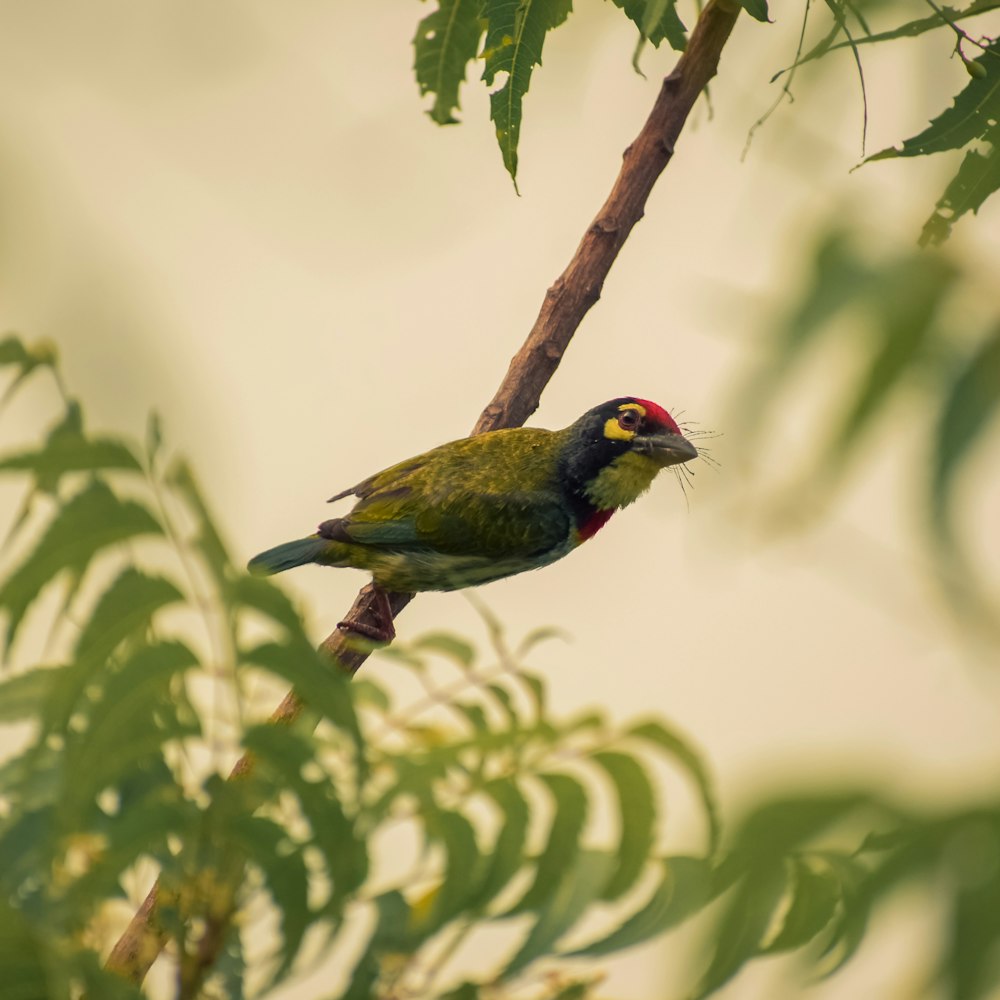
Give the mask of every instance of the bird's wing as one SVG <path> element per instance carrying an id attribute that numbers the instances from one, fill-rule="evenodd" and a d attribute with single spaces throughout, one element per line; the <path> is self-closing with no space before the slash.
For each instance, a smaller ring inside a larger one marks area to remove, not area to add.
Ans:
<path id="1" fill-rule="evenodd" d="M 345 517 L 339 520 L 336 529 L 341 538 L 374 548 L 433 551 L 457 556 L 468 555 L 491 557 L 528 557 L 541 554 L 566 542 L 571 526 L 570 516 L 561 503 L 548 492 L 536 491 L 509 492 L 502 495 L 469 491 L 451 492 L 439 502 L 433 502 L 419 491 L 398 487 L 383 494 L 374 493 L 360 503 Z"/>

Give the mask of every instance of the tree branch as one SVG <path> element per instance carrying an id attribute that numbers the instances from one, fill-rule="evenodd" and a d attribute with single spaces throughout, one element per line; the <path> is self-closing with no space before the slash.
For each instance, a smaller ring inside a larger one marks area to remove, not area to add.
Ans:
<path id="1" fill-rule="evenodd" d="M 604 282 L 628 235 L 642 216 L 652 187 L 672 157 L 676 143 L 695 101 L 716 73 L 720 55 L 741 10 L 735 0 L 710 0 L 701 14 L 685 50 L 673 71 L 665 78 L 651 112 L 635 140 L 624 152 L 622 166 L 609 196 L 584 235 L 566 269 L 548 289 L 533 328 L 512 361 L 496 393 L 475 424 L 472 434 L 521 425 L 536 410 L 541 396 L 582 319 L 600 297 Z M 106 967 L 134 983 L 141 982 L 168 939 L 157 919 L 157 882 L 110 954 Z M 319 646 L 342 669 L 354 674 L 369 655 L 349 647 L 343 631 L 337 628 Z M 361 590 L 344 621 L 379 625 L 370 586 Z M 299 716 L 304 706 L 292 691 L 270 718 L 274 724 L 289 724 Z M 412 598 L 413 594 L 389 594 L 394 619 Z M 234 765 L 231 779 L 251 772 L 254 762 L 247 754 Z"/>

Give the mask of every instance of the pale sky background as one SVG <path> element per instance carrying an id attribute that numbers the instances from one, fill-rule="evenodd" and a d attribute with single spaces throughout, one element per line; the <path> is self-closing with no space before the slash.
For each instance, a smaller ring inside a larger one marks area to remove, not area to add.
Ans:
<path id="1" fill-rule="evenodd" d="M 325 497 L 402 458 L 468 432 L 603 199 L 674 55 L 648 51 L 645 81 L 629 68 L 635 31 L 610 4 L 580 0 L 570 22 L 550 38 L 525 103 L 518 199 L 500 163 L 481 83 L 466 85 L 461 126 L 441 130 L 427 119 L 412 76 L 411 36 L 429 7 L 413 3 L 89 0 L 86 4 L 1 0 L 0 18 L 0 328 L 58 344 L 66 377 L 96 426 L 142 435 L 149 409 L 162 413 L 170 445 L 189 456 L 239 558 L 310 531 L 327 513 Z M 700 464 L 688 502 L 668 475 L 634 508 L 615 517 L 594 542 L 555 566 L 479 590 L 514 637 L 543 624 L 561 627 L 573 642 L 546 644 L 533 658 L 564 713 L 596 702 L 620 720 L 656 711 L 688 733 L 712 765 L 728 816 L 755 791 L 792 779 L 858 775 L 917 801 L 950 801 L 993 788 L 1000 759 L 1000 681 L 936 603 L 917 538 L 914 460 L 920 453 L 902 407 L 879 429 L 850 488 L 814 529 L 777 540 L 752 529 L 762 485 L 810 440 L 824 392 L 852 359 L 825 356 L 789 396 L 775 451 L 741 456 L 732 390 L 757 355 L 766 317 L 799 286 L 819 222 L 847 213 L 864 225 L 875 242 L 914 238 L 956 160 L 877 164 L 849 173 L 860 158 L 861 100 L 848 54 L 836 56 L 836 87 L 804 72 L 795 105 L 781 109 L 739 162 L 747 130 L 777 92 L 767 79 L 791 59 L 798 25 L 740 20 L 713 86 L 713 121 L 702 104 L 531 424 L 561 427 L 598 402 L 627 393 L 651 398 L 722 436 L 711 443 L 719 472 Z M 946 35 L 869 54 L 870 152 L 914 134 L 966 78 Z M 334 626 L 364 579 L 357 573 L 306 568 L 281 580 L 306 608 L 318 640 Z M 819 999 L 880 995 L 878 983 L 929 929 L 913 927 L 862 952 L 850 970 L 812 992 Z M 448 628 L 484 641 L 478 618 L 461 595 L 421 595 L 397 622 L 401 637 Z M 609 997 L 648 1000 L 662 996 L 662 944 L 610 962 Z M 993 203 L 957 227 L 954 246 L 984 274 L 997 273 L 1000 207 Z M 996 462 L 973 516 L 984 553 L 1000 558 Z M 743 977 L 719 996 L 734 1000 L 773 996 L 766 968 Z M 668 843 L 684 846 L 684 820 L 668 808 Z M 2 429 L 4 447 L 26 429 Z"/>

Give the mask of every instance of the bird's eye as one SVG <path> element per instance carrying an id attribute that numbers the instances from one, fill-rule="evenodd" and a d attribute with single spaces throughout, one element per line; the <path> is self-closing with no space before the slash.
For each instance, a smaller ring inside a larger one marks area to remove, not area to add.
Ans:
<path id="1" fill-rule="evenodd" d="M 641 415 L 635 410 L 629 409 L 621 412 L 618 417 L 618 423 L 621 428 L 626 431 L 633 432 L 638 428 L 641 421 Z"/>

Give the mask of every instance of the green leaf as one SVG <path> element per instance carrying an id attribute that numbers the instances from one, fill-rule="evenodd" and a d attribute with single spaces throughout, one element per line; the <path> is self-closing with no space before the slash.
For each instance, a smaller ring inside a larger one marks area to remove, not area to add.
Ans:
<path id="1" fill-rule="evenodd" d="M 3 989 L 5 1000 L 43 1000 L 50 996 L 49 966 L 50 962 L 43 944 L 45 938 L 33 929 L 22 914 L 10 906 L 5 894 L 0 896 L 0 966 L 3 970 Z"/>
<path id="2" fill-rule="evenodd" d="M 644 869 L 654 845 L 656 810 L 655 793 L 648 775 L 637 759 L 624 753 L 606 751 L 592 754 L 589 759 L 601 767 L 610 779 L 615 791 L 621 827 L 621 833 L 617 852 L 618 865 L 601 895 L 602 900 L 612 901 L 621 897 L 632 887 Z"/>
<path id="3" fill-rule="evenodd" d="M 493 86 L 498 74 L 507 74 L 507 78 L 498 89 L 491 93 L 491 118 L 494 122 L 504 164 L 516 186 L 517 154 L 521 127 L 523 98 L 528 89 L 534 67 L 541 64 L 541 56 L 546 33 L 564 22 L 572 11 L 571 0 L 483 0 L 483 10 L 488 24 L 483 55 L 485 63 L 483 78 L 488 86 Z"/>
<path id="4" fill-rule="evenodd" d="M 818 868 L 807 859 L 795 856 L 790 861 L 792 871 L 791 886 L 791 902 L 783 920 L 780 930 L 764 949 L 769 954 L 797 949 L 813 940 L 830 925 L 837 913 L 841 898 L 841 881 L 829 867 Z"/>
<path id="5" fill-rule="evenodd" d="M 552 952 L 558 940 L 583 918 L 586 910 L 599 896 L 600 892 L 617 865 L 617 858 L 608 852 L 585 850 L 576 855 L 572 867 L 564 870 L 555 889 L 539 909 L 539 916 L 522 945 L 501 974 L 501 978 L 509 978 L 521 971 L 533 961 Z"/>
<path id="6" fill-rule="evenodd" d="M 527 803 L 515 778 L 493 780 L 484 785 L 482 791 L 496 803 L 502 815 L 497 836 L 491 851 L 484 855 L 481 864 L 483 875 L 468 902 L 469 909 L 480 909 L 490 902 L 525 865 L 524 851 L 529 821 L 529 811 Z"/>
<path id="7" fill-rule="evenodd" d="M 475 58 L 483 27 L 480 17 L 481 0 L 439 0 L 439 8 L 420 21 L 413 41 L 415 57 L 414 68 L 421 95 L 435 94 L 434 104 L 428 114 L 437 124 L 449 124 L 457 122 L 452 112 L 459 108 L 459 89 L 465 78 L 467 64 Z"/>
<path id="8" fill-rule="evenodd" d="M 43 705 L 53 690 L 67 674 L 69 668 L 65 666 L 47 667 L 38 666 L 0 683 L 0 723 L 9 723 L 36 718 L 40 715 Z"/>
<path id="9" fill-rule="evenodd" d="M 987 197 L 1000 188 L 1000 135 L 996 135 L 994 143 L 986 154 L 973 150 L 967 152 L 955 176 L 949 183 L 931 216 L 924 225 L 919 242 L 922 246 L 939 245 L 950 235 L 951 229 L 957 220 L 969 212 L 976 213 Z"/>
<path id="10" fill-rule="evenodd" d="M 168 605 L 183 600 L 183 595 L 172 582 L 161 576 L 150 576 L 130 566 L 125 568 L 104 592 L 85 625 L 76 644 L 75 655 L 78 659 L 86 657 L 97 659 L 110 655 L 122 640 L 146 629 L 157 612 Z"/>
<path id="11" fill-rule="evenodd" d="M 255 610 L 293 633 L 301 633 L 302 629 L 301 619 L 294 606 L 285 593 L 267 579 L 238 573 L 229 583 L 225 593 L 232 604 Z"/>
<path id="12" fill-rule="evenodd" d="M 428 795 L 423 795 L 419 806 L 428 841 L 440 844 L 446 853 L 443 879 L 425 898 L 422 904 L 414 904 L 411 914 L 410 930 L 423 939 L 436 931 L 465 908 L 468 900 L 477 889 L 470 876 L 476 871 L 480 861 L 480 854 L 473 825 L 459 813 L 439 808 Z"/>
<path id="13" fill-rule="evenodd" d="M 462 638 L 446 632 L 432 632 L 420 636 L 410 644 L 410 649 L 419 656 L 423 653 L 435 653 L 453 661 L 463 669 L 470 669 L 474 662 L 476 653 L 474 647 Z"/>
<path id="14" fill-rule="evenodd" d="M 576 779 L 565 774 L 545 773 L 537 776 L 546 786 L 552 799 L 554 812 L 546 844 L 537 862 L 534 880 L 522 897 L 504 916 L 510 916 L 538 909 L 547 904 L 561 884 L 565 874 L 575 863 L 580 851 L 580 838 L 587 816 L 588 802 L 585 790 Z M 597 886 L 598 893 L 603 886 Z"/>
<path id="15" fill-rule="evenodd" d="M 186 462 L 176 461 L 167 474 L 167 482 L 184 500 L 198 527 L 195 543 L 216 579 L 225 591 L 225 584 L 233 574 L 232 562 L 226 547 L 217 531 L 214 520 L 210 514 L 192 471 Z"/>
<path id="16" fill-rule="evenodd" d="M 746 962 L 758 954 L 776 912 L 785 892 L 786 880 L 783 864 L 776 863 L 751 870 L 735 890 L 726 907 L 714 933 L 715 949 L 708 967 L 695 993 L 696 998 L 705 997 L 730 980 Z"/>
<path id="17" fill-rule="evenodd" d="M 25 613 L 46 585 L 67 570 L 79 578 L 95 556 L 105 548 L 142 535 L 163 535 L 162 527 L 146 508 L 134 501 L 120 499 L 101 481 L 93 480 L 62 507 L 53 518 L 41 539 L 9 577 L 0 590 L 0 608 L 6 610 L 8 616 L 6 642 L 9 650 Z"/>
<path id="18" fill-rule="evenodd" d="M 769 22 L 769 16 L 767 0 L 738 0 L 741 7 L 753 18 L 761 22 Z"/>
<path id="19" fill-rule="evenodd" d="M 612 0 L 638 28 L 640 35 L 640 42 L 649 41 L 657 48 L 665 38 L 675 51 L 683 51 L 687 43 L 686 30 L 676 10 L 676 0 Z"/>
<path id="20" fill-rule="evenodd" d="M 1000 133 L 998 126 L 1000 119 L 1000 40 L 994 40 L 976 63 L 984 68 L 985 74 L 982 78 L 972 77 L 950 107 L 931 122 L 927 129 L 906 141 L 898 148 L 887 148 L 867 158 L 864 163 L 894 157 L 924 155 L 961 148 L 976 140 L 988 140 L 995 145 Z"/>
<path id="21" fill-rule="evenodd" d="M 89 439 L 83 432 L 81 409 L 75 401 L 68 404 L 66 415 L 49 433 L 42 447 L 38 450 L 22 452 L 0 459 L 0 472 L 32 472 L 36 480 L 36 488 L 46 493 L 55 493 L 62 476 L 68 473 L 111 469 L 140 472 L 141 466 L 131 449 L 120 440 L 108 438 Z"/>
<path id="22" fill-rule="evenodd" d="M 971 448 L 997 414 L 1000 403 L 1000 324 L 979 345 L 960 372 L 952 385 L 942 408 L 935 436 L 931 489 L 931 509 L 938 532 L 945 538 L 950 537 L 949 518 L 951 497 L 958 470 L 967 457 Z"/>
<path id="23" fill-rule="evenodd" d="M 631 726 L 623 735 L 651 743 L 683 767 L 694 784 L 702 803 L 708 827 L 708 855 L 713 856 L 718 848 L 721 827 L 711 778 L 700 756 L 690 745 L 685 738 L 670 730 L 660 720 L 652 720 Z"/>
<path id="24" fill-rule="evenodd" d="M 567 953 L 566 957 L 599 957 L 641 944 L 677 925 L 702 909 L 713 898 L 711 865 L 706 859 L 678 856 L 662 860 L 662 878 L 644 905 L 626 918 L 622 924 L 606 935 L 586 945 Z"/>

